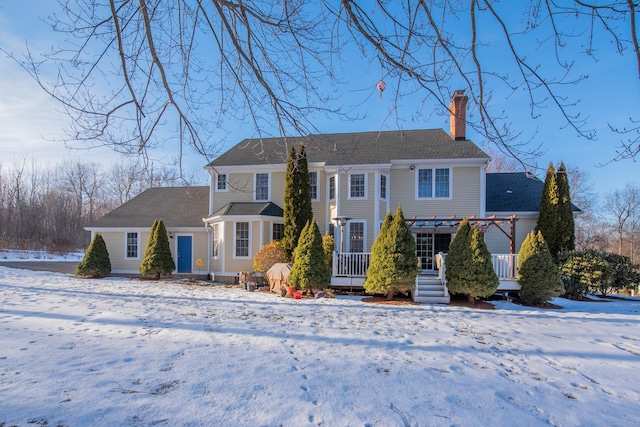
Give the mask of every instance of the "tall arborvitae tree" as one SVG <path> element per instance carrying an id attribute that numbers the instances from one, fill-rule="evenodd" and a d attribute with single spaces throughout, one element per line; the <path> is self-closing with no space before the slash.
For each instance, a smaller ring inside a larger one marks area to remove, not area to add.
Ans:
<path id="1" fill-rule="evenodd" d="M 559 212 L 558 212 L 560 200 L 558 188 L 557 177 L 552 163 L 550 163 L 547 171 L 540 205 L 538 221 L 535 230 L 541 232 L 549 248 L 550 252 L 555 261 L 561 248 L 559 237 L 560 232 L 559 227 Z"/>
<path id="2" fill-rule="evenodd" d="M 154 274 L 156 279 L 159 279 L 162 274 L 169 274 L 175 270 L 175 264 L 171 253 L 166 229 L 162 219 L 156 219 L 151 228 L 143 261 L 140 266 L 140 273 L 143 275 Z"/>
<path id="3" fill-rule="evenodd" d="M 311 198 L 310 180 L 309 173 L 306 150 L 304 144 L 300 144 L 296 172 L 296 182 L 298 187 L 297 196 L 298 199 L 296 203 L 297 209 L 296 214 L 295 212 L 298 230 L 301 231 L 306 226 L 307 222 L 314 220 Z"/>
<path id="4" fill-rule="evenodd" d="M 107 276 L 111 271 L 111 266 L 108 251 L 105 243 L 100 233 L 96 233 L 87 250 L 82 261 L 76 266 L 76 274 L 79 276 L 97 278 Z"/>
<path id="5" fill-rule="evenodd" d="M 542 305 L 547 302 L 553 297 L 561 295 L 565 292 L 563 284 L 558 270 L 550 253 L 541 231 L 535 232 L 531 231 L 527 236 L 522 244 L 518 256 L 518 282 L 521 287 L 519 293 L 519 297 L 523 304 L 528 305 Z"/>
<path id="6" fill-rule="evenodd" d="M 559 250 L 575 250 L 575 226 L 574 217 L 570 193 L 570 189 L 567 171 L 563 162 L 561 162 L 556 172 L 556 178 L 558 189 L 558 196 L 559 200 L 558 209 L 558 230 Z"/>
<path id="7" fill-rule="evenodd" d="M 296 191 L 295 180 L 295 161 L 297 156 L 295 147 L 292 145 L 289 151 L 285 180 L 284 202 L 283 214 L 284 226 L 284 233 L 281 242 L 286 254 L 287 263 L 291 261 L 297 242 L 297 236 L 299 236 L 299 232 L 297 228 L 295 202 L 296 200 L 294 196 Z"/>
<path id="8" fill-rule="evenodd" d="M 470 249 L 470 237 L 471 227 L 467 218 L 462 220 L 454 237 L 450 244 L 445 263 L 446 268 L 445 273 L 445 277 L 447 282 L 447 286 L 452 293 L 460 293 L 463 288 L 464 272 L 465 265 L 469 265 L 471 256 Z"/>
<path id="9" fill-rule="evenodd" d="M 415 280 L 418 273 L 418 259 L 416 255 L 416 246 L 415 241 L 406 223 L 401 207 L 399 205 L 394 216 L 391 216 L 390 211 L 386 216 L 379 234 L 372 248 L 371 260 L 364 286 L 368 292 L 379 292 L 386 293 L 387 299 L 391 300 L 396 292 L 408 291 L 415 286 Z"/>
<path id="10" fill-rule="evenodd" d="M 300 236 L 298 245 L 295 250 L 294 261 L 289 277 L 289 283 L 294 286 L 303 288 L 309 291 L 316 289 L 321 289 L 329 287 L 331 282 L 331 275 L 326 265 L 325 261 L 322 237 L 317 224 L 313 217 L 305 226 Z"/>
<path id="11" fill-rule="evenodd" d="M 304 145 L 301 144 L 298 153 L 293 145 L 290 149 L 286 173 L 284 219 L 284 235 L 282 240 L 287 256 L 287 261 L 293 261 L 293 255 L 298 243 L 302 231 L 306 224 L 313 219 L 310 190 L 309 172 Z"/>

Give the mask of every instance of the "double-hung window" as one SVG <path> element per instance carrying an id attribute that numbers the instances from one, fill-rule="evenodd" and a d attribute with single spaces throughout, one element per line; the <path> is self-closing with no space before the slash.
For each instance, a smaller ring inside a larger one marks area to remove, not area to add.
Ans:
<path id="1" fill-rule="evenodd" d="M 436 168 L 432 169 L 418 169 L 417 186 L 417 198 L 446 198 L 450 197 L 450 168 Z"/>
<path id="2" fill-rule="evenodd" d="M 227 191 L 227 179 L 226 174 L 218 174 L 217 177 L 217 191 Z"/>
<path id="3" fill-rule="evenodd" d="M 350 198 L 365 198 L 365 193 L 366 195 L 365 189 L 366 185 L 365 184 L 365 174 L 352 174 L 349 176 L 350 192 Z"/>
<path id="4" fill-rule="evenodd" d="M 281 241 L 284 235 L 284 224 L 274 223 L 272 226 L 272 240 L 275 241 Z"/>
<path id="5" fill-rule="evenodd" d="M 255 201 L 269 201 L 269 173 L 257 173 L 255 176 Z"/>
<path id="6" fill-rule="evenodd" d="M 364 251 L 364 222 L 349 222 L 349 252 L 356 252 L 360 253 Z"/>
<path id="7" fill-rule="evenodd" d="M 386 175 L 381 175 L 380 178 L 380 198 L 382 199 L 386 199 L 387 197 L 387 179 Z"/>
<path id="8" fill-rule="evenodd" d="M 311 200 L 315 201 L 319 200 L 318 189 L 318 172 L 309 172 L 310 193 L 311 199 Z"/>
<path id="9" fill-rule="evenodd" d="M 139 259 L 139 254 L 138 233 L 136 232 L 126 232 L 126 259 Z"/>
<path id="10" fill-rule="evenodd" d="M 249 257 L 249 222 L 236 222 L 235 225 L 235 257 Z"/>
<path id="11" fill-rule="evenodd" d="M 336 178 L 335 176 L 331 176 L 329 179 L 329 200 L 335 200 L 336 196 Z"/>

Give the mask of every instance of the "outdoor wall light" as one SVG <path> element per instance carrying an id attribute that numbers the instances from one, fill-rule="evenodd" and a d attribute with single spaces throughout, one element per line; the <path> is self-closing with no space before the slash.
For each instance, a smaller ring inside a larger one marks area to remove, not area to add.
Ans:
<path id="1" fill-rule="evenodd" d="M 414 172 L 415 168 L 414 164 L 413 166 L 412 164 L 409 168 L 410 171 L 413 172 Z"/>

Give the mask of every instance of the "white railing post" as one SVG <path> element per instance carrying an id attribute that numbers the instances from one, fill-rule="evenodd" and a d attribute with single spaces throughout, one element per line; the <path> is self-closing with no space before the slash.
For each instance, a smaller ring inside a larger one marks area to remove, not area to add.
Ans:
<path id="1" fill-rule="evenodd" d="M 492 257 L 492 262 L 495 272 L 499 279 L 517 279 L 517 264 L 518 254 L 493 254 Z"/>

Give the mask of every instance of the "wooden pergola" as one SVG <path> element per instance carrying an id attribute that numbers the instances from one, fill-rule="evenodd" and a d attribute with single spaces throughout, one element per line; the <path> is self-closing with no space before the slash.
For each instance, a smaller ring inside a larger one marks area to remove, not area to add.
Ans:
<path id="1" fill-rule="evenodd" d="M 485 218 L 476 218 L 475 215 L 466 218 L 470 224 L 477 224 L 482 232 L 486 231 L 489 227 L 494 226 L 500 230 L 509 240 L 510 244 L 510 254 L 516 254 L 516 222 L 518 219 L 515 214 L 507 217 L 499 217 L 492 215 Z M 442 218 L 434 216 L 427 218 L 422 218 L 414 217 L 406 220 L 408 227 L 413 230 L 423 230 L 427 232 L 436 233 L 441 229 L 446 227 L 450 229 L 452 233 L 457 229 L 460 223 L 465 218 L 459 218 L 454 215 L 448 218 Z M 504 224 L 508 225 L 508 232 L 503 227 Z"/>

